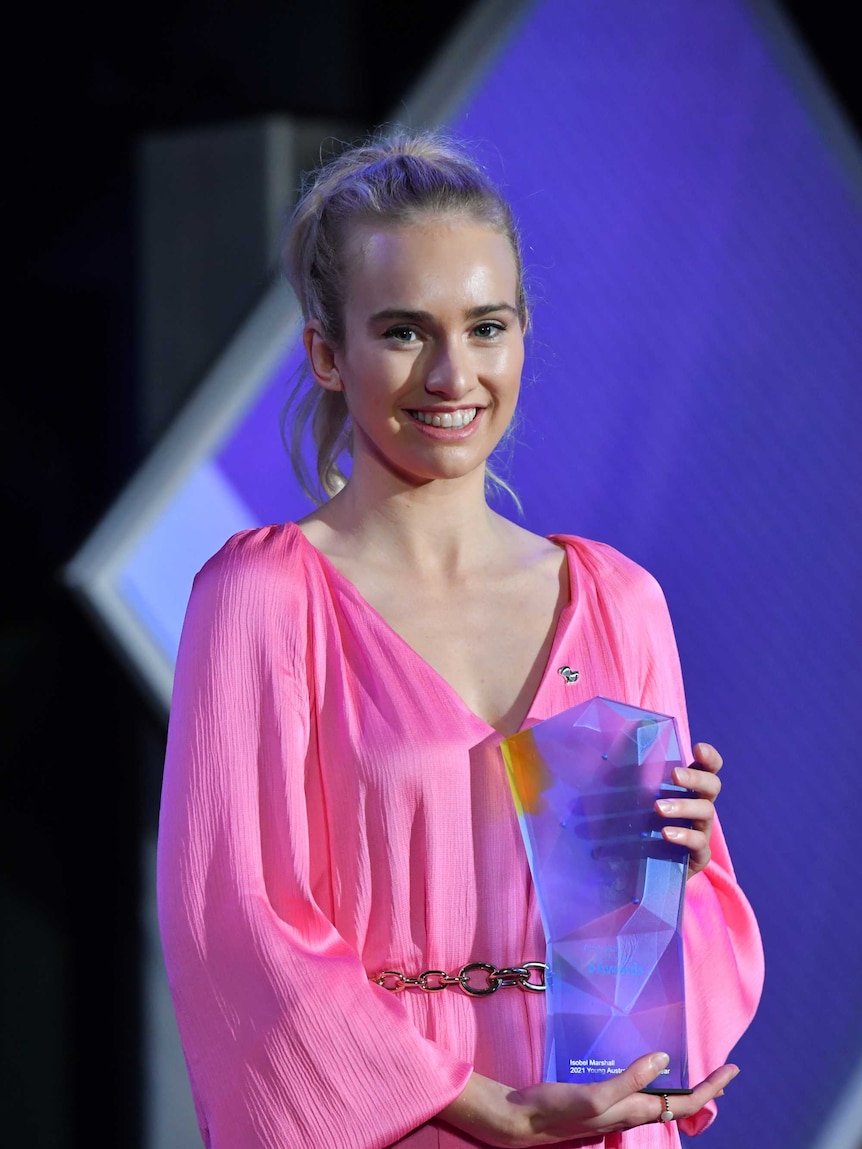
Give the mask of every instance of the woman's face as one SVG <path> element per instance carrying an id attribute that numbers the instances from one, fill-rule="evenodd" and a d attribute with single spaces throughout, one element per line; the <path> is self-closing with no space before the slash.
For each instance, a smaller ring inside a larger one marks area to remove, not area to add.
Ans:
<path id="1" fill-rule="evenodd" d="M 524 358 L 524 338 L 517 311 L 519 285 L 514 255 L 505 235 L 467 218 L 431 218 L 416 223 L 390 226 L 357 225 L 348 243 L 349 281 L 347 285 L 343 345 L 332 352 L 332 373 L 325 385 L 343 389 L 352 420 L 354 473 L 365 455 L 412 482 L 458 477 L 482 468 L 510 422 L 516 406 Z"/>

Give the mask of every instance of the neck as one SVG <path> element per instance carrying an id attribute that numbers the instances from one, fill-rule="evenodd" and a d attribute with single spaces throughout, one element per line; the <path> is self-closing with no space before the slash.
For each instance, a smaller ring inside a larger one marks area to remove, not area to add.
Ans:
<path id="1" fill-rule="evenodd" d="M 347 486 L 320 510 L 319 518 L 334 534 L 341 537 L 354 554 L 362 553 L 375 562 L 397 561 L 401 565 L 430 575 L 468 571 L 485 560 L 491 548 L 500 541 L 501 529 L 511 525 L 487 505 L 484 488 L 484 468 L 458 478 L 433 480 L 421 485 L 408 484 L 390 475 L 382 477 L 361 467 L 355 468 Z"/>

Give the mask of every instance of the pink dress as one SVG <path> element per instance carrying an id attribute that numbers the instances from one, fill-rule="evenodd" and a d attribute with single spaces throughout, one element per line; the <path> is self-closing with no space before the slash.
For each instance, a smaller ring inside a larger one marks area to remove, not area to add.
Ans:
<path id="1" fill-rule="evenodd" d="M 202 1138 L 212 1149 L 409 1146 L 413 1149 L 477 1144 L 433 1117 L 462 1091 L 472 1069 L 515 1087 L 541 1080 L 544 1032 L 543 997 L 510 987 L 479 999 L 455 989 L 393 994 L 368 980 L 382 970 L 456 970 L 471 960 L 506 966 L 543 958 L 544 942 L 529 870 L 494 729 L 471 712 L 450 686 L 403 641 L 293 523 L 240 532 L 196 576 L 180 644 L 168 738 L 158 848 L 158 906 L 165 961 Z M 567 553 L 572 587 L 526 726 L 597 694 L 677 716 L 684 744 L 688 733 L 679 661 L 664 596 L 651 575 L 607 545 L 558 535 Z M 722 1064 L 754 1015 L 762 983 L 762 945 L 752 912 L 735 879 L 721 831 L 715 827 L 710 865 L 688 883 L 685 930 L 691 1081 Z M 608 1137 L 604 1144 L 629 1149 L 680 1145 L 675 1122 Z M 682 1126 L 693 1134 L 713 1120 L 712 1104 Z M 569 685 L 557 670 L 564 664 L 581 672 Z"/>

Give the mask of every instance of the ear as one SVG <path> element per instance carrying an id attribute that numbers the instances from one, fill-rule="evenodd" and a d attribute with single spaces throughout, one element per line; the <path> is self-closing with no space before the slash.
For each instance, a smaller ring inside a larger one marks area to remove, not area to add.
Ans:
<path id="1" fill-rule="evenodd" d="M 318 320 L 311 320 L 306 324 L 303 334 L 303 342 L 311 371 L 317 383 L 326 390 L 335 391 L 343 391 L 343 386 L 336 362 L 335 350 L 325 336 Z"/>

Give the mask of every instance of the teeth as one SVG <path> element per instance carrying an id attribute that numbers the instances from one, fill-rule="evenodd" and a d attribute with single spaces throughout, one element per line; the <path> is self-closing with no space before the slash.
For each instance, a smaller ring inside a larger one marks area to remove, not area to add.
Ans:
<path id="1" fill-rule="evenodd" d="M 476 415 L 477 407 L 438 414 L 433 414 L 428 412 L 410 411 L 411 416 L 417 420 L 430 426 L 448 428 L 462 428 L 472 422 Z"/>

